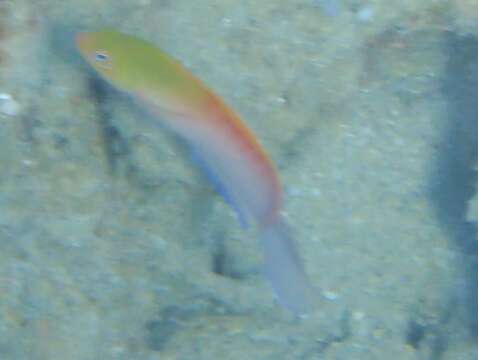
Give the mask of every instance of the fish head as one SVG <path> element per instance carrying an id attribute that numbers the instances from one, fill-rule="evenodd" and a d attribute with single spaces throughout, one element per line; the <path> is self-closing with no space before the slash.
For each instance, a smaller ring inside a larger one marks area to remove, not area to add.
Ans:
<path id="1" fill-rule="evenodd" d="M 135 66 L 131 66 L 131 51 L 135 51 L 134 44 L 129 37 L 114 30 L 102 30 L 95 32 L 81 32 L 76 35 L 76 45 L 79 52 L 85 61 L 100 75 L 109 82 L 122 89 L 129 89 L 134 83 L 134 74 L 131 73 Z"/>

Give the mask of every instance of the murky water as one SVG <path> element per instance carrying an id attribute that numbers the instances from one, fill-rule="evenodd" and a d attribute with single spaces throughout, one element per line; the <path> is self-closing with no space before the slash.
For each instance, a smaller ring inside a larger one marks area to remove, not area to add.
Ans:
<path id="1" fill-rule="evenodd" d="M 3 0 L 0 5 L 0 359 L 474 359 L 478 358 L 476 301 L 478 290 L 475 189 L 477 158 L 478 6 L 475 1 L 334 1 L 114 0 Z M 152 42 L 192 71 L 239 113 L 276 164 L 284 190 L 283 216 L 287 219 L 310 281 L 321 292 L 316 311 L 299 320 L 274 302 L 273 292 L 261 274 L 262 256 L 256 228 L 242 229 L 232 209 L 217 194 L 196 168 L 183 141 L 158 125 L 139 105 L 98 78 L 75 51 L 75 32 L 110 27 Z"/>

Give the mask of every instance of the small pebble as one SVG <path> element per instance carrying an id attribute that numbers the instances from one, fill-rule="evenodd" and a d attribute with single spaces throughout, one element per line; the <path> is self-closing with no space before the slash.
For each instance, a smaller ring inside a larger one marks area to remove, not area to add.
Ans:
<path id="1" fill-rule="evenodd" d="M 324 290 L 322 293 L 323 297 L 328 300 L 331 301 L 333 301 L 337 300 L 338 296 L 338 294 L 332 291 L 328 290 Z"/>
<path id="2" fill-rule="evenodd" d="M 10 94 L 4 93 L 0 93 L 0 113 L 1 113 L 8 116 L 13 116 L 17 115 L 20 109 L 19 103 L 15 101 Z"/>
<path id="3" fill-rule="evenodd" d="M 286 103 L 286 99 L 282 97 L 278 97 L 275 99 L 277 103 L 281 104 L 285 104 Z"/>
<path id="4" fill-rule="evenodd" d="M 370 22 L 372 19 L 374 15 L 374 12 L 372 8 L 370 7 L 365 7 L 361 9 L 356 14 L 359 21 L 364 22 Z"/>
<path id="5" fill-rule="evenodd" d="M 223 26 L 230 26 L 232 22 L 230 18 L 225 17 L 221 19 L 221 22 Z"/>
<path id="6" fill-rule="evenodd" d="M 353 313 L 353 319 L 359 321 L 363 320 L 365 317 L 365 313 L 360 311 L 357 311 Z"/>

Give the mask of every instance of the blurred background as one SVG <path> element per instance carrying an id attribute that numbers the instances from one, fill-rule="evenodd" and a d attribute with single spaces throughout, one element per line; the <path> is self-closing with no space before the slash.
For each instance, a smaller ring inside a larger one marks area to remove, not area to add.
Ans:
<path id="1" fill-rule="evenodd" d="M 431 359 L 478 359 L 478 261 L 476 177 L 478 159 L 478 0 L 242 0 L 0 0 L 0 359 Z M 278 306 L 261 274 L 261 255 L 254 229 L 242 230 L 232 212 L 191 163 L 184 148 L 123 96 L 95 76 L 74 50 L 74 32 L 111 27 L 149 41 L 182 62 L 236 110 L 249 125 L 278 167 L 285 193 L 285 212 L 312 283 L 322 291 L 318 312 L 297 320 Z"/>

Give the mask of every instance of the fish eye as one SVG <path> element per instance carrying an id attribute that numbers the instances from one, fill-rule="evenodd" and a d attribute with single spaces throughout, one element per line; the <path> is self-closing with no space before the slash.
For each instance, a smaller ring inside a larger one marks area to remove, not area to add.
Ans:
<path id="1" fill-rule="evenodd" d="M 94 54 L 94 60 L 98 62 L 105 62 L 109 60 L 109 56 L 106 52 L 102 51 L 96 51 Z"/>
<path id="2" fill-rule="evenodd" d="M 111 69 L 112 67 L 111 58 L 107 51 L 97 50 L 91 56 L 92 61 L 94 61 L 97 65 L 99 67 L 106 69 Z"/>

